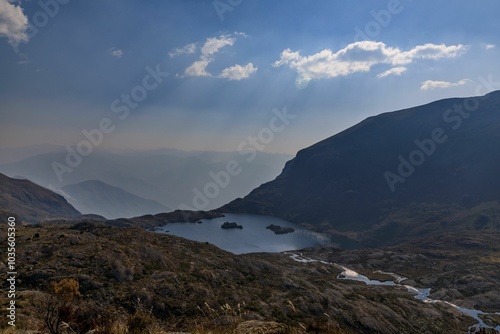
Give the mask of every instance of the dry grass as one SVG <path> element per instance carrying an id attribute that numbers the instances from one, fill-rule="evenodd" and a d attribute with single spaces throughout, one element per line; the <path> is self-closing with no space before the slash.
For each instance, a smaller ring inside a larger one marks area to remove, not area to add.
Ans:
<path id="1" fill-rule="evenodd" d="M 420 333 L 431 328 L 429 324 L 447 334 L 456 333 L 460 320 L 450 315 L 443 316 L 435 312 L 435 306 L 416 302 L 405 291 L 368 287 L 359 284 L 335 280 L 335 269 L 321 264 L 298 264 L 282 254 L 253 254 L 236 256 L 206 244 L 193 242 L 172 236 L 155 234 L 138 229 L 107 227 L 91 224 L 74 226 L 48 225 L 37 227 L 20 227 L 18 233 L 19 246 L 17 250 L 20 263 L 26 264 L 19 268 L 19 307 L 17 330 L 3 327 L 0 333 L 48 333 L 44 323 L 45 301 L 51 292 L 74 296 L 72 318 L 61 319 L 70 326 L 64 332 L 102 334 L 168 333 L 183 332 L 195 334 L 281 333 L 356 333 L 361 319 L 367 331 L 378 328 L 380 322 L 398 322 L 398 327 L 407 333 Z M 332 253 L 337 258 L 353 255 L 336 251 Z M 418 263 L 417 270 L 428 263 L 415 261 L 411 267 Z M 481 248 L 482 256 L 495 255 Z M 406 314 L 416 314 L 411 321 L 407 319 Z M 499 245 L 493 237 L 491 244 Z M 364 263 L 356 257 L 355 263 Z M 329 252 L 325 258 L 331 261 Z M 400 273 L 398 269 L 386 269 Z M 418 327 L 413 325 L 418 319 Z"/>

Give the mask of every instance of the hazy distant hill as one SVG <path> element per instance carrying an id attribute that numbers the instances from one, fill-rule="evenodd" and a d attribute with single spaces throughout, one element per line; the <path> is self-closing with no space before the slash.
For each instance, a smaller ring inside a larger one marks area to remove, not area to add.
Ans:
<path id="1" fill-rule="evenodd" d="M 48 153 L 52 153 L 60 151 L 61 147 L 58 146 L 45 144 L 46 145 L 35 145 L 16 148 L 0 148 L 0 164 L 5 164 L 14 163 L 36 155 Z"/>
<path id="2" fill-rule="evenodd" d="M 51 191 L 37 185 L 28 180 L 12 179 L 0 173 L 0 209 L 3 215 L 10 214 L 20 217 L 23 221 L 33 223 L 42 221 L 46 219 L 55 218 L 62 218 L 75 217 L 81 214 L 73 207 L 61 196 Z"/>
<path id="3" fill-rule="evenodd" d="M 267 214 L 277 216 L 325 230 L 368 232 L 379 228 L 379 240 L 394 237 L 394 233 L 407 233 L 405 225 L 411 219 L 417 225 L 431 222 L 436 226 L 444 226 L 455 220 L 455 214 L 486 202 L 493 202 L 493 208 L 500 199 L 500 90 L 481 98 L 471 99 L 456 98 L 443 100 L 417 107 L 371 117 L 344 131 L 298 152 L 297 156 L 288 162 L 282 173 L 276 179 L 257 188 L 243 199 L 238 199 L 223 207 L 221 211 L 245 212 Z M 492 214 L 482 219 L 487 223 L 498 223 L 498 219 Z M 364 238 L 358 232 L 357 237 Z"/>
<path id="4" fill-rule="evenodd" d="M 59 181 L 52 167 L 52 163 L 57 162 L 64 163 L 66 156 L 65 152 L 40 154 L 14 163 L 0 165 L 0 172 L 10 176 L 22 176 L 50 189 L 59 189 L 65 186 L 89 180 L 100 180 L 111 186 L 117 187 L 143 198 L 152 199 L 166 207 L 171 211 L 178 209 L 181 203 L 191 206 L 197 189 L 202 192 L 208 183 L 215 182 L 209 174 L 226 170 L 227 163 L 232 160 L 237 161 L 242 171 L 231 179 L 225 188 L 219 188 L 219 193 L 203 207 L 196 207 L 192 209 L 201 210 L 215 208 L 229 202 L 235 198 L 243 196 L 259 185 L 273 179 L 281 172 L 286 161 L 290 159 L 289 155 L 258 152 L 253 161 L 246 161 L 250 156 L 236 152 L 187 152 L 168 149 L 158 150 L 141 151 L 131 150 L 109 151 L 97 150 L 85 157 L 80 165 L 63 175 L 63 183 Z"/>
<path id="5" fill-rule="evenodd" d="M 133 217 L 148 214 L 154 214 L 167 211 L 167 208 L 155 201 L 142 198 L 117 187 L 111 186 L 101 181 L 95 180 L 90 180 L 75 184 L 66 186 L 62 188 L 68 202 L 84 214 L 89 213 L 93 213 L 101 215 L 109 219 Z"/>

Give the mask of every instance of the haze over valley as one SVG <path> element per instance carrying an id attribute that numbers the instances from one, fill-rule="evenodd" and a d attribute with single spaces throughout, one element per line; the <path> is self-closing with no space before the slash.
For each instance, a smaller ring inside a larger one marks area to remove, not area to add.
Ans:
<path id="1" fill-rule="evenodd" d="M 59 178 L 53 167 L 54 162 L 64 162 L 69 153 L 60 147 L 57 151 L 28 157 L 19 161 L 0 165 L 0 172 L 13 177 L 23 177 L 63 195 L 82 212 L 99 214 L 108 218 L 131 217 L 151 213 L 167 212 L 179 209 L 206 210 L 214 209 L 223 205 L 235 198 L 244 196 L 257 186 L 274 178 L 280 173 L 286 161 L 290 159 L 290 155 L 249 152 L 252 154 L 237 152 L 189 152 L 167 149 L 148 151 L 140 150 L 118 151 L 98 151 L 83 159 L 81 164 Z M 229 161 L 235 161 L 238 165 L 235 171 L 240 173 L 227 177 L 226 167 Z M 205 186 L 216 183 L 217 189 L 209 189 L 207 197 Z M 99 194 L 97 198 L 91 194 L 95 191 Z M 212 191 L 217 191 L 217 196 L 212 196 Z M 92 189 L 89 183 L 93 183 L 96 189 Z M 145 205 L 145 200 L 154 201 Z M 23 149 L 29 151 L 30 147 Z"/>
<path id="2" fill-rule="evenodd" d="M 178 0 L 122 1 L 0 0 L 0 268 L 1 304 L 0 334 L 42 333 L 59 334 L 313 334 L 458 334 L 500 334 L 500 141 L 500 2 L 495 0 L 442 2 L 424 0 L 350 1 Z"/>

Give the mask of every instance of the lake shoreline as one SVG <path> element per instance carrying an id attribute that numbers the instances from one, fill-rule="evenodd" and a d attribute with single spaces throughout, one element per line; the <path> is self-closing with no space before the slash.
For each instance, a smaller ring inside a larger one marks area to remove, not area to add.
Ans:
<path id="1" fill-rule="evenodd" d="M 305 230 L 298 225 L 276 217 L 260 215 L 240 214 L 234 214 L 222 213 L 223 216 L 211 219 L 200 219 L 199 224 L 188 222 L 173 222 L 156 228 L 153 232 L 160 233 L 166 233 L 186 238 L 191 240 L 203 242 L 208 242 L 224 250 L 237 254 L 268 252 L 275 253 L 325 245 L 333 245 L 330 235 Z M 279 226 L 282 231 L 290 231 L 287 233 L 276 233 L 272 230 L 268 228 L 270 226 Z M 242 228 L 223 228 L 224 224 L 229 222 L 234 223 Z"/>

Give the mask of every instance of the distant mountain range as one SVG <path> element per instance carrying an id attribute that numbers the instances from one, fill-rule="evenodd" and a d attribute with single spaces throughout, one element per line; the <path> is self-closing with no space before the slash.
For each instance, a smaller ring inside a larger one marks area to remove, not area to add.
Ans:
<path id="1" fill-rule="evenodd" d="M 166 207 L 155 201 L 142 198 L 126 191 L 120 188 L 111 186 L 101 181 L 95 180 L 90 180 L 76 184 L 65 186 L 61 189 L 67 200 L 71 204 L 83 214 L 97 214 L 105 217 L 109 219 L 134 217 L 149 214 L 154 214 L 169 211 Z"/>
<path id="2" fill-rule="evenodd" d="M 159 203 L 141 198 L 115 187 L 110 186 L 100 181 L 92 180 L 64 187 L 67 196 L 73 195 L 70 200 L 83 208 L 90 206 L 98 211 L 85 211 L 81 213 L 77 210 L 61 195 L 25 179 L 16 179 L 0 174 L 0 222 L 6 222 L 9 216 L 15 216 L 20 221 L 32 224 L 36 224 L 48 221 L 55 223 L 63 223 L 85 221 L 102 222 L 110 226 L 152 228 L 174 222 L 194 222 L 204 219 L 223 217 L 220 213 L 209 211 L 185 211 L 177 210 L 170 212 L 161 212 L 163 207 Z M 117 219 L 107 220 L 104 214 Z M 140 216 L 137 213 L 142 211 L 147 213 Z M 153 215 L 157 211 L 162 213 Z"/>
<path id="3" fill-rule="evenodd" d="M 12 179 L 0 173 L 0 215 L 3 218 L 8 215 L 12 215 L 16 216 L 25 222 L 34 223 L 48 219 L 61 218 L 68 218 L 80 216 L 80 213 L 65 200 L 64 197 L 35 184 L 28 180 Z"/>
<path id="4" fill-rule="evenodd" d="M 16 227 L 16 238 L 22 242 L 16 243 L 16 257 L 30 260 L 28 265 L 19 267 L 19 277 L 24 277 L 18 291 L 24 294 L 36 292 L 48 300 L 58 300 L 57 311 L 71 308 L 71 312 L 61 313 L 61 319 L 79 332 L 93 331 L 98 324 L 107 325 L 116 324 L 117 315 L 123 319 L 131 332 L 143 332 L 146 325 L 154 333 L 161 329 L 194 332 L 200 322 L 218 332 L 233 332 L 237 324 L 238 333 L 268 333 L 303 332 L 304 326 L 316 333 L 344 332 L 349 333 L 462 333 L 472 322 L 448 303 L 483 310 L 498 310 L 499 297 L 498 256 L 499 231 L 446 231 L 431 237 L 421 238 L 390 248 L 346 250 L 325 246 L 287 253 L 260 253 L 236 255 L 224 251 L 206 242 L 195 242 L 171 235 L 146 231 L 137 227 L 146 228 L 183 221 L 193 222 L 220 216 L 214 212 L 172 212 L 126 219 L 106 220 L 96 216 L 81 216 L 62 197 L 27 180 L 15 180 L 0 174 L 0 219 L 5 222 L 5 214 L 14 214 L 26 222 L 41 222 L 49 218 L 53 223 Z M 394 280 L 393 272 L 409 277 L 404 283 L 432 287 L 432 298 L 449 304 L 420 302 L 402 287 L 381 287 L 340 279 L 348 267 L 367 274 L 372 279 Z M 37 303 L 28 303 L 16 313 L 38 323 L 33 328 L 43 328 L 47 317 Z M 62 297 L 49 288 L 51 281 L 67 287 L 71 283 L 83 297 L 64 304 Z M 109 191 L 110 187 L 96 180 L 77 185 L 75 189 L 94 189 L 97 197 L 102 189 Z M 484 317 L 492 324 L 499 324 L 492 313 Z M 130 305 L 131 300 L 140 302 L 140 313 Z M 0 232 L 0 237 L 6 238 L 6 229 Z M 6 280 L 1 287 L 8 289 Z M 102 308 L 107 302 L 111 307 Z M 251 319 L 267 319 L 259 322 Z"/>
<path id="5" fill-rule="evenodd" d="M 421 106 L 371 117 L 344 131 L 298 152 L 295 158 L 286 163 L 284 170 L 276 179 L 257 188 L 244 198 L 237 199 L 219 209 L 220 212 L 244 212 L 277 216 L 320 230 L 340 233 L 362 240 L 399 241 L 406 236 L 456 225 L 465 228 L 498 226 L 498 204 L 500 193 L 500 90 L 482 97 L 445 99 Z M 470 216 L 473 207 L 477 217 Z"/>
<path id="6" fill-rule="evenodd" d="M 18 290 L 23 295 L 46 301 L 47 310 L 38 303 L 25 303 L 16 311 L 20 319 L 28 319 L 31 326 L 38 329 L 60 322 L 75 332 L 89 332 L 99 328 L 124 328 L 130 332 L 167 331 L 192 332 L 208 328 L 217 332 L 258 333 L 312 332 L 319 333 L 463 333 L 474 321 L 451 305 L 496 313 L 499 303 L 498 245 L 500 238 L 500 174 L 500 91 L 481 99 L 449 99 L 410 109 L 372 117 L 345 131 L 299 152 L 286 166 L 281 175 L 215 212 L 174 212 L 111 220 L 94 215 L 82 215 L 61 196 L 26 179 L 13 179 L 0 173 L 0 222 L 5 222 L 7 216 L 14 215 L 24 222 L 37 223 L 49 220 L 55 223 L 16 227 L 16 258 L 30 260 L 17 269 L 23 281 Z M 221 212 L 248 212 L 280 216 L 313 229 L 340 234 L 369 246 L 393 243 L 394 247 L 347 250 L 327 246 L 287 253 L 260 253 L 236 255 L 221 250 L 209 244 L 140 229 L 184 221 L 194 222 L 221 216 Z M 76 204 L 123 216 L 132 210 L 153 210 L 162 206 L 101 181 L 91 180 L 61 187 L 62 191 Z M 142 165 L 119 166 L 137 159 L 97 156 L 79 172 L 84 174 L 91 167 L 102 176 L 116 166 L 115 179 L 128 180 L 121 172 L 134 170 L 148 176 L 158 168 L 154 159 L 142 159 Z M 342 279 L 350 267 L 373 280 L 393 280 L 401 275 L 407 277 L 402 284 L 428 287 L 431 298 L 444 303 L 419 301 L 403 287 L 374 286 Z M 66 287 L 72 297 L 75 291 L 83 297 L 71 301 L 50 286 Z M 24 161 L 12 175 L 26 175 L 26 170 L 42 177 Z M 492 313 L 480 315 L 487 326 L 498 326 L 498 319 Z M 91 164 L 99 162 L 106 164 L 102 170 Z M 55 156 L 45 155 L 41 161 L 49 161 Z M 180 164 L 195 169 L 197 163 Z M 8 289 L 9 281 L 3 280 L 2 288 Z M 6 239 L 7 233 L 3 228 L 0 237 Z M 40 156 L 29 161 L 39 162 Z M 136 185 L 147 184 L 141 179 Z"/>
<path id="7" fill-rule="evenodd" d="M 417 237 L 454 230 L 473 230 L 500 229 L 500 172 L 500 90 L 481 97 L 445 99 L 421 106 L 371 117 L 351 128 L 300 151 L 295 158 L 287 162 L 281 174 L 272 181 L 261 185 L 244 198 L 239 198 L 216 210 L 220 213 L 241 212 L 276 216 L 301 224 L 310 229 L 339 235 L 372 246 L 394 244 Z M 233 198 L 251 185 L 270 179 L 286 156 L 261 153 L 254 161 L 239 164 L 242 171 L 223 186 L 213 177 L 225 169 L 230 159 L 241 161 L 241 154 L 213 152 L 193 153 L 171 150 L 145 152 L 129 151 L 111 153 L 96 152 L 89 156 L 65 179 L 64 184 L 59 183 L 51 167 L 51 162 L 64 160 L 64 153 L 47 153 L 0 167 L 14 176 L 26 177 L 51 189 L 63 191 L 81 211 L 101 214 L 109 218 L 125 218 L 144 215 L 137 219 L 118 221 L 117 225 L 160 226 L 165 217 L 154 213 L 174 211 L 167 203 L 181 203 L 192 204 L 196 194 L 202 192 L 207 184 L 219 185 L 220 194 L 210 199 L 204 208 L 193 206 L 194 211 L 203 211 L 227 198 Z M 8 187 L 3 192 L 8 198 L 0 208 L 13 208 L 33 222 L 41 217 L 74 215 L 78 212 L 59 197 L 43 192 L 39 187 L 28 191 L 14 185 L 17 181 L 35 187 L 30 181 L 8 179 Z M 23 213 L 31 198 L 22 194 L 21 209 L 11 197 L 18 193 L 28 194 L 34 191 L 40 194 L 34 213 Z M 44 198 L 57 198 L 54 205 L 44 206 Z M 80 180 L 70 186 L 69 180 Z"/>
<path id="8" fill-rule="evenodd" d="M 52 166 L 54 162 L 64 163 L 67 155 L 64 148 L 60 148 L 56 153 L 53 147 L 48 147 L 53 151 L 33 156 L 33 148 L 19 149 L 16 155 L 23 159 L 0 165 L 0 172 L 12 177 L 24 177 L 49 189 L 57 190 L 69 185 L 91 180 L 99 180 L 111 186 L 117 187 L 137 196 L 155 201 L 166 207 L 166 211 L 173 211 L 182 207 L 182 205 L 198 210 L 209 210 L 227 203 L 235 198 L 243 196 L 259 185 L 276 177 L 281 171 L 286 161 L 290 159 L 289 155 L 259 152 L 249 161 L 251 156 L 243 152 L 187 152 L 170 149 L 152 150 L 97 150 L 85 157 L 79 165 L 63 175 L 62 180 L 59 180 Z M 229 182 L 218 189 L 217 196 L 213 196 L 195 206 L 193 202 L 198 192 L 203 192 L 206 185 L 214 182 L 212 175 L 226 170 L 229 161 L 236 161 L 242 169 L 239 174 L 231 178 Z"/>
<path id="9" fill-rule="evenodd" d="M 61 151 L 61 147 L 53 145 L 31 145 L 33 146 L 28 146 L 12 148 L 0 148 L 0 165 L 5 164 L 14 163 L 28 158 L 37 155 L 48 153 L 53 153 Z"/>

